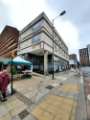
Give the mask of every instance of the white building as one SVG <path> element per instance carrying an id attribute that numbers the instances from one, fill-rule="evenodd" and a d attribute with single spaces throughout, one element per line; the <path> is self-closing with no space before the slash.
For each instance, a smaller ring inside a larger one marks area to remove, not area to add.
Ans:
<path id="1" fill-rule="evenodd" d="M 44 12 L 43 12 L 35 19 L 22 30 L 20 32 L 18 44 L 18 50 L 17 54 L 20 55 L 24 56 L 27 59 L 31 61 L 32 61 L 33 65 L 34 72 L 35 71 L 47 73 L 52 71 L 52 57 L 53 47 L 53 43 L 54 41 L 54 71 L 57 71 L 62 68 L 67 68 L 69 61 L 68 48 L 56 30 L 54 30 L 55 38 L 53 41 L 53 36 L 52 26 L 53 28 L 52 24 Z"/>

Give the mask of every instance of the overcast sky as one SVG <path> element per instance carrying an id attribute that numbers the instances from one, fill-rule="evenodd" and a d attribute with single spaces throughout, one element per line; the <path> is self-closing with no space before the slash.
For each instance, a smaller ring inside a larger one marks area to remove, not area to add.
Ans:
<path id="1" fill-rule="evenodd" d="M 56 16 L 63 10 L 66 10 L 66 14 L 63 16 L 58 18 L 55 22 L 55 26 L 58 31 L 63 39 L 67 45 L 69 49 L 69 53 L 78 53 L 78 49 L 83 47 L 87 47 L 85 46 L 90 43 L 90 39 L 89 41 L 90 35 L 90 0 L 0 0 L 0 33 L 6 24 L 17 27 L 20 30 L 24 27 L 43 11 L 46 13 L 50 20 L 51 20 Z"/>

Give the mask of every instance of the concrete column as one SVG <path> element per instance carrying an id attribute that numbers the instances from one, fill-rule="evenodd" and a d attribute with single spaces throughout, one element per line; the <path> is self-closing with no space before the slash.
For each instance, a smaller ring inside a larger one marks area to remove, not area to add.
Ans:
<path id="1" fill-rule="evenodd" d="M 44 74 L 47 75 L 48 73 L 48 51 L 44 51 Z"/>

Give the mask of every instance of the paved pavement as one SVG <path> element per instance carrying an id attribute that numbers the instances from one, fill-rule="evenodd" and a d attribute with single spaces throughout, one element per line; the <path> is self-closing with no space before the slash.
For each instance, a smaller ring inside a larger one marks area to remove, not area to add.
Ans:
<path id="1" fill-rule="evenodd" d="M 51 80 L 51 76 L 45 77 L 34 76 L 29 80 L 25 80 L 15 81 L 14 84 L 14 88 L 16 89 L 17 93 L 13 96 L 9 97 L 8 101 L 4 103 L 0 103 L 0 120 L 80 120 L 82 119 L 77 119 L 77 116 L 81 116 L 82 115 L 77 115 L 77 110 L 79 102 L 78 103 L 79 99 L 80 87 L 80 79 L 81 79 L 77 71 L 68 71 L 66 72 L 55 74 L 55 80 Z M 79 108 L 81 108 L 80 106 Z M 83 118 L 82 120 L 84 120 Z"/>
<path id="2" fill-rule="evenodd" d="M 86 106 L 87 120 L 89 120 L 90 118 L 90 67 L 84 67 L 80 70 L 82 70 L 83 76 L 84 80 L 83 78 L 84 82 L 84 88 L 85 98 Z"/>
<path id="3" fill-rule="evenodd" d="M 74 117 L 72 114 L 71 116 L 69 115 L 73 113 L 72 112 L 73 108 L 76 104 L 73 100 L 73 99 L 66 98 L 58 96 L 52 95 L 48 95 L 50 96 L 47 96 L 45 100 L 38 105 L 32 112 L 33 115 L 39 120 L 61 120 L 59 119 L 64 120 L 69 120 L 69 119 Z"/>
<path id="4" fill-rule="evenodd" d="M 22 111 L 26 109 L 27 107 L 23 102 L 16 98 L 16 96 L 10 96 L 12 97 L 8 97 L 8 101 L 3 103 L 0 103 L 0 120 L 20 120 L 18 114 Z"/>

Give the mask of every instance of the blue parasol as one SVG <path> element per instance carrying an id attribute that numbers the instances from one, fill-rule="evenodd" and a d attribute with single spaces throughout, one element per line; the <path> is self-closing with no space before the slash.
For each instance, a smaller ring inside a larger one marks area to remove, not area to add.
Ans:
<path id="1" fill-rule="evenodd" d="M 23 64 L 24 65 L 32 65 L 32 62 L 28 61 L 24 59 L 19 56 L 18 56 L 13 59 L 8 61 L 8 64 L 19 65 Z"/>

